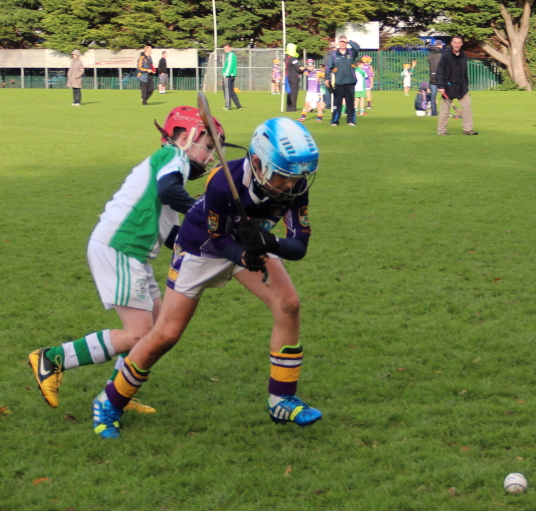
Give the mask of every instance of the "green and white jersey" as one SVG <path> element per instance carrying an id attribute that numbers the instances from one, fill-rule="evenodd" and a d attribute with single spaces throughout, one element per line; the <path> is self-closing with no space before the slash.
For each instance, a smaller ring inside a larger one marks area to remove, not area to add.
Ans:
<path id="1" fill-rule="evenodd" d="M 357 79 L 355 86 L 355 92 L 361 92 L 366 91 L 366 73 L 361 68 L 357 67 L 355 69 L 356 80 Z"/>
<path id="2" fill-rule="evenodd" d="M 106 244 L 115 249 L 144 263 L 149 259 L 154 259 L 168 236 L 174 224 L 178 223 L 178 214 L 168 206 L 161 203 L 157 191 L 157 183 L 162 177 L 175 172 L 181 172 L 184 185 L 189 178 L 190 164 L 187 154 L 175 146 L 167 144 L 133 169 L 121 187 L 107 204 L 101 217 L 90 238 Z"/>

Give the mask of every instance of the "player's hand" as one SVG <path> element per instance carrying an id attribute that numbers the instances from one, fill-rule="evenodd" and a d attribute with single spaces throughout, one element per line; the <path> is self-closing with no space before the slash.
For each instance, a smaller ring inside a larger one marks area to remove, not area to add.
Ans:
<path id="1" fill-rule="evenodd" d="M 267 255 L 256 256 L 252 255 L 245 251 L 244 251 L 242 255 L 242 265 L 248 270 L 254 272 L 262 271 L 265 272 L 266 268 L 265 266 L 267 258 Z"/>
<path id="2" fill-rule="evenodd" d="M 445 89 L 438 89 L 438 91 L 441 95 L 445 94 Z"/>
<path id="3" fill-rule="evenodd" d="M 259 256 L 270 252 L 274 252 L 278 249 L 279 243 L 278 237 L 266 230 L 261 228 L 254 222 L 250 218 L 245 221 L 242 221 L 238 227 L 238 236 L 239 234 L 241 244 L 248 253 L 254 256 Z"/>

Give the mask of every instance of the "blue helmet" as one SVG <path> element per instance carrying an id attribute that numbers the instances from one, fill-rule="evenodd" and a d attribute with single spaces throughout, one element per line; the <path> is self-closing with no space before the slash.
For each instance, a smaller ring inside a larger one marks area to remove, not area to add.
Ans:
<path id="1" fill-rule="evenodd" d="M 261 177 L 254 170 L 253 174 L 257 182 L 271 197 L 288 198 L 303 194 L 313 182 L 318 165 L 319 152 L 316 144 L 306 128 L 302 125 L 287 118 L 274 118 L 267 121 L 256 128 L 250 143 L 249 151 L 250 161 L 256 155 L 260 161 Z M 275 174 L 291 179 L 295 185 L 291 190 L 283 191 L 271 188 L 269 182 Z M 252 160 L 252 169 L 256 168 Z"/>

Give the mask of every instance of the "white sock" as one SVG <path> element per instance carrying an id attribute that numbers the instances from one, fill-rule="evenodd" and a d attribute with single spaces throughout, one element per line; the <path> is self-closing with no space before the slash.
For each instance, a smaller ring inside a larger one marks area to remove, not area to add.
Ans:
<path id="1" fill-rule="evenodd" d="M 276 406 L 279 402 L 283 400 L 284 399 L 280 396 L 278 396 L 271 394 L 270 395 L 269 399 L 270 407 L 272 407 Z"/>

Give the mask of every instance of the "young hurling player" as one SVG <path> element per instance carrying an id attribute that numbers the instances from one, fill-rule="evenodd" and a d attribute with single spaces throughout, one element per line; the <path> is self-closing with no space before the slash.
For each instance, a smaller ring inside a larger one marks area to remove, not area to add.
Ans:
<path id="1" fill-rule="evenodd" d="M 203 126 L 197 109 L 186 106 L 180 106 L 171 111 L 167 117 L 163 129 L 168 136 L 162 139 L 163 147 L 132 170 L 119 190 L 107 204 L 99 222 L 90 237 L 87 252 L 90 269 L 105 309 L 115 309 L 123 323 L 123 329 L 106 329 L 55 347 L 38 349 L 29 355 L 29 361 L 46 402 L 53 408 L 58 407 L 58 389 L 63 371 L 85 365 L 105 363 L 116 354 L 127 353 L 152 327 L 161 310 L 160 292 L 149 261 L 155 258 L 167 237 L 171 239 L 171 248 L 175 236 L 171 234 L 178 219 L 177 212 L 186 213 L 195 202 L 184 189 L 185 182 L 205 175 L 207 164 L 213 160 L 214 143 Z M 220 137 L 224 139 L 224 130 L 218 121 L 214 119 Z M 147 406 L 133 406 L 140 411 L 155 411 Z M 124 360 L 119 357 L 115 374 Z"/>
<path id="2" fill-rule="evenodd" d="M 306 62 L 306 70 L 303 75 L 307 77 L 307 90 L 304 107 L 302 111 L 302 116 L 297 120 L 304 123 L 307 113 L 312 110 L 317 109 L 317 115 L 316 122 L 322 122 L 323 112 L 325 106 L 320 88 L 326 73 L 315 69 L 315 63 L 313 59 L 308 59 Z"/>
<path id="3" fill-rule="evenodd" d="M 301 426 L 310 425 L 322 418 L 321 412 L 301 401 L 296 394 L 302 359 L 302 347 L 300 343 L 300 300 L 280 259 L 299 260 L 305 256 L 311 230 L 308 219 L 308 187 L 315 174 L 318 163 L 317 146 L 305 127 L 285 118 L 275 118 L 258 126 L 251 140 L 248 157 L 230 162 L 228 166 L 249 220 L 241 219 L 223 170 L 217 167 L 208 177 L 206 191 L 186 216 L 177 240 L 178 252 L 175 256 L 170 269 L 161 313 L 154 327 L 131 351 L 118 375 L 93 401 L 94 431 L 105 439 L 119 437 L 119 421 L 127 404 L 149 377 L 149 371 L 160 358 L 177 343 L 193 316 L 204 290 L 210 287 L 223 287 L 232 276 L 268 306 L 273 316 L 274 322 L 270 343 L 270 370 L 268 410 L 273 421 L 280 423 L 293 422 Z M 282 218 L 286 224 L 286 238 L 278 238 L 269 231 Z M 271 281 L 270 288 L 263 281 L 263 269 L 268 270 Z"/>

